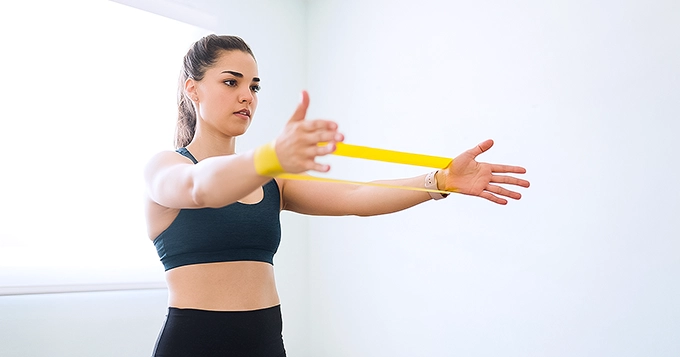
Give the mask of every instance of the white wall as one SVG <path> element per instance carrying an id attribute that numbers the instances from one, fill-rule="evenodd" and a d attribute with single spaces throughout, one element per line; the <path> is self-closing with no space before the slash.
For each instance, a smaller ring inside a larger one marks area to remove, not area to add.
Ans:
<path id="1" fill-rule="evenodd" d="M 163 289 L 153 290 L 93 292 L 59 294 L 47 294 L 0 297 L 0 354 L 4 357 L 36 357 L 40 356 L 61 357 L 93 357 L 150 356 L 167 310 L 167 291 Z"/>
<path id="2" fill-rule="evenodd" d="M 680 191 L 674 181 L 680 174 L 677 163 L 680 105 L 680 6 L 677 1 L 485 1 L 481 2 L 441 1 L 319 0 L 309 2 L 309 81 L 313 115 L 338 119 L 349 143 L 439 155 L 453 156 L 490 137 L 497 145 L 479 159 L 526 166 L 532 186 L 521 201 L 502 207 L 475 198 L 455 196 L 382 218 L 314 218 L 310 220 L 311 356 L 676 356 L 680 354 L 680 285 Z M 407 168 L 338 162 L 338 176 L 352 166 L 362 170 L 348 174 L 363 179 L 396 177 L 412 172 Z"/>
<path id="3" fill-rule="evenodd" d="M 123 291 L 89 293 L 0 296 L 0 356 L 7 357 L 47 356 L 149 356 L 164 318 L 167 301 L 165 290 Z M 263 89 L 260 94 L 260 105 L 248 135 L 239 142 L 237 149 L 243 151 L 270 140 L 280 132 L 296 105 L 305 82 L 306 42 L 305 3 L 301 0 L 280 1 L 274 0 L 240 1 L 207 1 L 125 0 L 119 2 L 203 27 L 212 32 L 239 35 L 251 45 L 257 57 Z M 275 264 L 284 318 L 284 336 L 287 350 L 294 356 L 305 356 L 308 329 L 307 226 L 305 217 L 285 213 L 282 217 L 283 225 L 283 243 L 275 259 Z M 72 7 L 73 0 L 62 7 L 55 3 L 35 1 L 35 11 L 47 11 L 57 18 L 60 14 L 77 12 L 92 17 L 85 20 L 101 25 L 87 7 Z M 64 23 L 64 28 L 54 29 L 53 35 L 67 33 L 81 36 L 85 44 L 96 39 L 97 33 L 82 33 L 70 23 Z M 16 102 L 16 96 L 28 100 L 35 93 L 29 90 L 18 93 L 6 85 L 6 95 L 0 101 L 9 106 Z M 25 17 L 24 27 L 32 28 L 35 16 L 8 11 L 0 17 Z M 53 85 L 71 73 L 61 73 L 55 68 L 44 81 Z M 61 54 L 59 42 L 46 36 L 38 41 L 48 41 L 51 47 L 48 55 Z M 24 271 L 0 271 L 0 277 L 8 277 L 23 275 Z M 172 123 L 176 117 L 153 111 L 153 120 L 164 117 Z M 20 85 L 33 89 L 43 90 L 41 84 L 31 81 Z M 67 122 L 68 118 L 58 115 L 69 115 L 67 110 L 57 112 L 58 123 Z M 140 100 L 144 98 L 135 91 L 124 100 Z M 147 108 L 142 105 L 139 112 L 132 114 L 144 119 Z M 56 228 L 53 233 L 56 238 L 69 233 Z M 172 147 L 172 135 L 167 137 L 167 149 Z M 21 157 L 19 148 L 14 148 L 13 157 Z M 95 65 L 98 52 L 87 65 Z M 22 239 L 31 239 L 28 230 Z M 29 37 L 25 41 L 36 41 L 35 37 Z M 179 57 L 168 61 L 181 62 Z M 140 239 L 145 239 L 144 232 L 140 232 Z M 171 87 L 170 93 L 173 97 L 175 88 Z M 158 41 L 168 40 L 160 35 Z M 70 93 L 69 100 L 78 94 Z M 134 208 L 122 207 L 126 212 Z M 171 86 L 177 79 L 170 78 Z M 38 145 L 37 150 L 47 150 Z"/>

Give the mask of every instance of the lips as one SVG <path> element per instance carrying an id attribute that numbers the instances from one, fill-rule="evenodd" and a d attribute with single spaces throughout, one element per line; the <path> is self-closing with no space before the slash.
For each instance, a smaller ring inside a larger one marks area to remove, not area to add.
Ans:
<path id="1" fill-rule="evenodd" d="M 242 109 L 233 113 L 239 115 L 244 116 L 250 118 L 251 114 L 251 112 L 247 109 Z"/>

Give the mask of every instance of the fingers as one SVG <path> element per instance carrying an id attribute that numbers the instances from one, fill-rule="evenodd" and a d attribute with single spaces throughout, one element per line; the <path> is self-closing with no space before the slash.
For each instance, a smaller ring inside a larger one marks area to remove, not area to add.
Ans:
<path id="1" fill-rule="evenodd" d="M 330 165 L 318 163 L 315 162 L 313 166 L 309 169 L 311 170 L 319 172 L 328 172 L 330 169 Z"/>
<path id="2" fill-rule="evenodd" d="M 314 161 L 317 156 L 323 156 L 332 153 L 336 147 L 335 143 L 343 141 L 344 137 L 338 130 L 338 125 L 334 121 L 317 119 L 318 120 L 306 120 L 307 110 L 309 106 L 309 94 L 303 90 L 301 101 L 286 125 L 283 134 L 277 139 L 276 150 L 282 166 L 287 172 L 296 173 L 312 170 L 326 173 L 330 169 L 329 165 L 321 164 Z M 322 143 L 327 145 L 318 145 Z"/>
<path id="3" fill-rule="evenodd" d="M 491 192 L 495 194 L 511 198 L 517 200 L 521 199 L 521 194 L 517 192 L 509 190 L 505 188 L 499 186 L 493 185 L 488 185 L 486 191 Z"/>
<path id="4" fill-rule="evenodd" d="M 497 173 L 515 173 L 522 174 L 526 173 L 526 169 L 522 167 L 518 166 L 507 165 L 497 164 L 491 164 L 491 171 Z"/>
<path id="5" fill-rule="evenodd" d="M 314 148 L 315 152 L 315 156 L 324 156 L 329 154 L 335 151 L 336 147 L 336 146 L 335 142 L 330 142 L 325 145 L 318 145 Z"/>
<path id="6" fill-rule="evenodd" d="M 334 122 L 326 120 L 308 120 L 297 126 L 297 131 L 296 135 L 298 140 L 305 146 L 315 146 L 320 143 L 335 142 L 340 142 L 344 140 L 344 135 L 337 131 L 338 125 Z"/>
<path id="7" fill-rule="evenodd" d="M 343 135 L 335 130 L 329 130 L 328 127 L 321 126 L 321 128 L 311 132 L 309 132 L 305 135 L 308 149 L 304 150 L 307 152 L 309 163 L 307 169 L 319 172 L 327 172 L 331 169 L 329 165 L 321 164 L 314 161 L 316 157 L 328 155 L 335 151 L 337 147 L 335 142 L 341 142 L 345 139 Z M 337 125 L 333 122 L 331 127 L 336 129 Z"/>
<path id="8" fill-rule="evenodd" d="M 495 196 L 498 195 L 503 196 L 517 200 L 521 199 L 521 194 L 517 192 L 509 190 L 499 186 L 493 185 L 488 185 L 486 189 L 479 196 L 497 204 L 505 205 L 509 202 L 507 200 L 501 197 Z"/>
<path id="9" fill-rule="evenodd" d="M 315 158 L 319 156 L 323 156 L 331 153 L 335 151 L 336 145 L 333 143 L 328 143 L 327 145 L 319 146 L 315 146 L 308 148 L 302 156 L 304 158 L 301 164 L 304 171 L 308 171 L 327 172 L 330 170 L 330 165 L 319 163 L 315 161 Z"/>
<path id="10" fill-rule="evenodd" d="M 309 96 L 307 92 L 308 91 L 302 91 L 302 96 L 301 101 L 298 105 L 294 113 L 289 120 L 289 123 L 302 121 L 305 119 L 307 110 L 309 106 Z"/>
<path id="11" fill-rule="evenodd" d="M 479 196 L 495 203 L 503 205 L 507 204 L 507 200 L 496 195 L 507 197 L 516 200 L 520 200 L 522 196 L 519 192 L 512 191 L 500 186 L 489 184 Z M 490 183 L 507 184 L 515 185 L 523 187 L 529 187 L 529 181 L 509 176 L 497 175 L 493 175 L 491 178 Z"/>
<path id="12" fill-rule="evenodd" d="M 498 197 L 485 191 L 481 194 L 478 196 L 493 202 L 501 205 L 505 205 L 509 202 L 507 200 Z"/>
<path id="13" fill-rule="evenodd" d="M 332 131 L 337 130 L 338 126 L 334 121 L 318 119 L 314 120 L 308 120 L 304 122 L 300 123 L 300 129 L 306 132 L 312 132 L 326 130 L 330 130 Z"/>
<path id="14" fill-rule="evenodd" d="M 311 140 L 317 140 L 317 142 L 334 141 L 342 141 L 342 137 L 336 133 L 338 126 L 334 121 L 316 119 L 318 120 L 305 120 L 309 103 L 309 96 L 307 91 L 302 91 L 302 98 L 295 111 L 289 120 L 287 127 L 292 128 L 296 128 L 304 133 L 311 133 L 315 135 L 307 138 Z"/>
<path id="15" fill-rule="evenodd" d="M 527 188 L 530 186 L 530 182 L 526 180 L 521 179 L 509 176 L 499 175 L 493 175 L 490 180 L 490 182 L 497 183 L 505 184 L 509 184 L 523 187 Z"/>

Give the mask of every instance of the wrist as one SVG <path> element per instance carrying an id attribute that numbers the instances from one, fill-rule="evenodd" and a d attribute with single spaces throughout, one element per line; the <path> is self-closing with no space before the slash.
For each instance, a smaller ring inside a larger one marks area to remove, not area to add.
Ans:
<path id="1" fill-rule="evenodd" d="M 437 189 L 440 190 L 445 191 L 446 187 L 445 188 L 446 180 L 446 175 L 444 170 L 437 170 L 435 174 L 435 181 L 437 185 Z"/>
<path id="2" fill-rule="evenodd" d="M 273 141 L 263 145 L 255 149 L 253 159 L 256 172 L 262 176 L 276 176 L 285 172 L 278 159 L 275 149 L 275 142 Z"/>
<path id="3" fill-rule="evenodd" d="M 431 190 L 443 190 L 439 186 L 439 182 L 438 177 L 441 171 L 439 170 L 428 173 L 425 177 L 425 188 Z M 443 194 L 439 192 L 428 192 L 431 198 L 435 200 L 439 200 L 447 197 L 449 194 Z"/>

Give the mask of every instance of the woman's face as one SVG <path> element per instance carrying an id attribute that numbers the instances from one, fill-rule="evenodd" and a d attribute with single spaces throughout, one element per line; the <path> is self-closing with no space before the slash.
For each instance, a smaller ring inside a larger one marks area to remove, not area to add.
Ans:
<path id="1" fill-rule="evenodd" d="M 246 52 L 236 51 L 223 51 L 213 66 L 208 68 L 203 79 L 195 84 L 195 93 L 189 92 L 190 98 L 197 99 L 198 119 L 227 136 L 234 137 L 245 133 L 249 126 L 257 106 L 257 93 L 260 89 L 257 64 L 252 56 Z"/>

